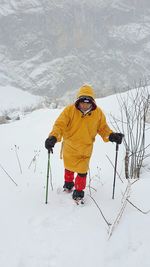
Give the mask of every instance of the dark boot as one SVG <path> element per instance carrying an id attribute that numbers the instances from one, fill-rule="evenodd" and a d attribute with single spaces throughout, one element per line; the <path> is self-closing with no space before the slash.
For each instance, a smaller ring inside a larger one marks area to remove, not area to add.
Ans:
<path id="1" fill-rule="evenodd" d="M 66 190 L 71 191 L 74 186 L 74 182 L 65 182 L 63 187 L 65 191 Z"/>
<path id="2" fill-rule="evenodd" d="M 74 190 L 73 193 L 72 197 L 75 201 L 76 200 L 84 198 L 84 191 L 80 191 Z"/>

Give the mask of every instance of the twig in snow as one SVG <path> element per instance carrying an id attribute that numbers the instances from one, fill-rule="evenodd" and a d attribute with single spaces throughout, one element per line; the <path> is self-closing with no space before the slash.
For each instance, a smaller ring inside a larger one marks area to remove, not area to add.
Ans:
<path id="1" fill-rule="evenodd" d="M 39 151 L 35 151 L 36 154 L 35 154 L 28 167 L 29 170 L 31 166 L 34 162 L 35 165 L 34 168 L 34 172 L 36 172 L 37 160 L 38 156 L 39 158 L 40 149 Z"/>
<path id="2" fill-rule="evenodd" d="M 90 197 L 94 202 L 101 214 L 104 220 L 109 227 L 111 226 L 111 223 L 108 222 L 103 213 L 101 209 L 95 200 L 91 195 L 89 195 Z"/>
<path id="3" fill-rule="evenodd" d="M 20 161 L 17 150 L 18 149 L 20 148 L 18 147 L 15 145 L 14 144 L 15 148 L 15 152 L 17 160 L 19 166 L 20 172 L 22 175 L 22 170 Z"/>
<path id="4" fill-rule="evenodd" d="M 139 178 L 137 179 L 134 181 L 133 181 L 131 185 L 132 185 L 138 181 L 139 181 Z"/>
<path id="5" fill-rule="evenodd" d="M 124 211 L 127 204 L 127 199 L 129 198 L 131 186 L 131 183 L 129 182 L 126 188 L 125 193 L 122 200 L 122 205 L 118 214 L 113 224 L 112 225 L 112 226 L 109 232 L 109 240 L 110 238 L 111 237 L 114 230 L 119 223 Z"/>
<path id="6" fill-rule="evenodd" d="M 89 190 L 90 195 L 91 197 L 92 193 L 91 189 L 95 191 L 96 192 L 98 191 L 93 187 L 91 186 L 92 180 L 90 170 L 89 168 L 89 185 L 88 183 L 87 187 Z"/>
<path id="7" fill-rule="evenodd" d="M 11 180 L 17 187 L 18 185 L 14 180 L 3 167 L 0 163 L 1 170 L 2 169 L 4 171 Z"/>
<path id="8" fill-rule="evenodd" d="M 91 192 L 91 180 L 92 182 L 90 170 L 89 168 L 89 186 L 88 184 L 89 189 L 90 197 L 92 193 Z"/>
<path id="9" fill-rule="evenodd" d="M 88 187 L 90 192 L 91 189 L 96 192 L 98 191 L 93 187 L 89 185 L 86 187 Z"/>
<path id="10" fill-rule="evenodd" d="M 139 211 L 144 214 L 148 214 L 150 211 L 150 210 L 146 211 L 143 211 L 135 205 L 130 201 L 129 200 L 128 198 L 127 200 L 133 207 Z"/>

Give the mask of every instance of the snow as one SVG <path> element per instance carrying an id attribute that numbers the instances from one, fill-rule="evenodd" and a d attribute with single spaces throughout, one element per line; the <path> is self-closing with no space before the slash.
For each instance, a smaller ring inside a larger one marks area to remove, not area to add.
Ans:
<path id="1" fill-rule="evenodd" d="M 44 142 L 56 118 L 60 114 L 61 110 L 41 109 L 26 115 L 21 120 L 6 124 L 0 125 L 0 185 L 0 208 L 1 212 L 0 229 L 0 266 L 9 267 L 79 267 L 83 266 L 90 267 L 92 266 L 97 267 L 149 267 L 150 258 L 149 253 L 150 233 L 149 229 L 150 219 L 150 214 L 143 214 L 128 203 L 121 219 L 110 239 L 109 236 L 109 228 L 103 219 L 97 207 L 89 195 L 89 190 L 87 186 L 86 190 L 85 205 L 79 207 L 74 204 L 71 195 L 62 192 L 63 180 L 63 162 L 59 159 L 60 147 L 60 143 L 55 145 L 54 152 L 50 159 L 54 191 L 49 187 L 48 205 L 45 204 L 45 192 L 47 165 L 47 152 L 44 146 Z M 96 140 L 90 166 L 90 176 L 92 179 L 92 196 L 98 204 L 109 223 L 113 223 L 120 209 L 122 196 L 126 188 L 127 184 L 123 174 L 123 163 L 124 151 L 123 144 L 119 148 L 118 171 L 122 173 L 123 184 L 117 177 L 116 184 L 115 197 L 112 201 L 113 169 L 106 156 L 107 154 L 114 163 L 115 155 L 115 145 L 111 143 L 104 143 L 98 135 Z M 131 186 L 130 200 L 137 206 L 144 211 L 150 210 L 149 197 L 150 184 L 149 173 L 150 165 L 148 159 L 145 163 L 140 180 Z M 113 113 L 119 112 L 117 101 L 115 96 L 110 96 L 102 99 L 97 99 L 97 104 L 102 107 L 110 124 L 109 113 Z M 19 103 L 24 105 L 24 94 L 21 95 Z M 17 187 L 5 172 L 5 170 L 18 185 Z M 18 155 L 21 167 L 21 171 L 18 163 L 17 156 Z M 19 104 L 16 97 L 16 106 Z M 3 95 L 0 89 L 0 97 Z M 147 137 L 150 135 L 147 130 Z"/>
<path id="2" fill-rule="evenodd" d="M 130 23 L 126 25 L 117 26 L 113 26 L 111 30 L 110 31 L 110 36 L 111 36 L 115 38 L 121 37 L 124 41 L 129 42 L 129 41 L 135 43 L 140 40 L 144 40 L 148 35 L 149 37 L 149 25 L 145 23 L 141 28 L 141 25 L 137 23 Z"/>
<path id="3" fill-rule="evenodd" d="M 0 115 L 4 114 L 5 113 L 12 113 L 12 111 L 17 110 L 24 111 L 22 110 L 28 109 L 32 109 L 42 102 L 43 100 L 43 98 L 39 96 L 35 96 L 30 94 L 31 93 L 26 92 L 12 86 L 0 86 Z"/>

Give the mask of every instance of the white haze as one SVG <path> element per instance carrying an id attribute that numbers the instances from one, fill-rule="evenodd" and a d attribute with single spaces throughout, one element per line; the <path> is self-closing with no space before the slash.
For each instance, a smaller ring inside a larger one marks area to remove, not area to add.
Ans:
<path id="1" fill-rule="evenodd" d="M 144 82 L 149 82 L 150 56 L 150 0 L 89 0 L 83 1 L 57 0 L 53 1 L 45 0 L 2 0 L 0 6 L 0 85 L 9 85 L 14 86 L 38 95 L 47 96 L 53 101 L 57 101 L 62 102 L 65 95 L 72 99 L 76 89 L 84 83 L 89 83 L 93 85 L 96 91 L 98 97 L 109 95 L 116 91 L 126 91 L 128 84 L 131 88 L 135 88 L 134 83 Z"/>

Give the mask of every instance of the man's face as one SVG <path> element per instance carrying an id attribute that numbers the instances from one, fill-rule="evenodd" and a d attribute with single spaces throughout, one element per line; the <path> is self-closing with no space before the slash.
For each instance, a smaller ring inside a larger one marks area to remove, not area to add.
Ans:
<path id="1" fill-rule="evenodd" d="M 91 105 L 91 103 L 80 102 L 79 104 L 79 108 L 84 111 L 88 111 L 86 110 L 90 109 Z"/>

